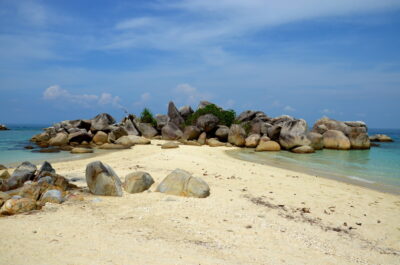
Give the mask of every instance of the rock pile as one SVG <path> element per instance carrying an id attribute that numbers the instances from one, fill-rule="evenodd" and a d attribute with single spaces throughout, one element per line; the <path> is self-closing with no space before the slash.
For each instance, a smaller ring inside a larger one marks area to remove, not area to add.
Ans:
<path id="1" fill-rule="evenodd" d="M 188 145 L 231 146 L 253 148 L 257 151 L 272 151 L 287 150 L 296 153 L 310 153 L 324 148 L 341 150 L 358 149 L 369 149 L 372 141 L 391 141 L 390 137 L 383 135 L 368 136 L 368 130 L 366 124 L 361 121 L 339 121 L 327 118 L 322 118 L 315 123 L 311 130 L 305 120 L 285 115 L 273 118 L 261 111 L 247 110 L 236 116 L 233 110 L 224 110 L 211 102 L 201 101 L 196 111 L 189 106 L 184 106 L 178 109 L 173 102 L 169 102 L 167 115 L 158 114 L 154 118 L 150 116 L 150 121 L 142 122 L 143 118 L 138 118 L 134 115 L 130 114 L 117 123 L 111 115 L 103 113 L 89 120 L 76 120 L 59 122 L 48 128 L 44 129 L 44 132 L 34 136 L 31 140 L 41 147 L 43 152 L 55 152 L 59 150 L 65 150 L 75 153 L 89 153 L 92 148 L 109 149 L 122 149 L 129 148 L 137 144 L 151 144 L 151 138 L 178 141 Z M 178 147 L 174 144 L 167 145 L 162 148 Z"/>
<path id="2" fill-rule="evenodd" d="M 17 167 L 11 175 L 8 173 L 7 169 L 2 169 L 0 181 L 0 215 L 11 215 L 39 209 L 48 202 L 53 203 L 60 203 L 64 202 L 72 189 L 76 188 L 76 186 L 72 184 L 65 178 L 57 174 L 49 162 L 44 162 L 39 169 L 34 165 L 29 162 L 24 162 Z"/>
<path id="3" fill-rule="evenodd" d="M 0 131 L 4 130 L 8 130 L 10 129 L 5 126 L 6 125 L 0 124 L 0 125 Z"/>

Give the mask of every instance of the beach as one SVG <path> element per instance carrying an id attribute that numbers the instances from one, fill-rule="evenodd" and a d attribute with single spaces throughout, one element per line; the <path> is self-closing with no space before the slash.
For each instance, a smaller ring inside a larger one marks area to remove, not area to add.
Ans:
<path id="1" fill-rule="evenodd" d="M 70 179 L 78 179 L 74 183 L 80 187 L 86 187 L 85 174 L 86 165 L 92 161 L 99 160 L 110 165 L 123 181 L 127 174 L 138 170 L 149 172 L 155 181 L 149 191 L 136 194 L 125 193 L 122 197 L 96 196 L 82 190 L 82 200 L 71 200 L 59 205 L 49 204 L 39 211 L 0 218 L 0 232 L 2 236 L 2 247 L 0 251 L 0 264 L 255 264 L 398 264 L 400 260 L 400 196 L 381 192 L 317 176 L 240 160 L 231 157 L 225 152 L 236 148 L 180 145 L 177 149 L 160 149 L 161 140 L 152 140 L 152 145 L 136 145 L 128 149 L 79 160 L 52 163 L 57 173 Z M 155 192 L 157 185 L 175 168 L 181 168 L 206 181 L 212 190 L 210 196 L 202 199 L 173 196 Z"/>

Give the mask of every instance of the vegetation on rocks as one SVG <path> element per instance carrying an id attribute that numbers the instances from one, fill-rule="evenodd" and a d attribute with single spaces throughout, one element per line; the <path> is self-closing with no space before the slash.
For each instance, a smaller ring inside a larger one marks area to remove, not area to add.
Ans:
<path id="1" fill-rule="evenodd" d="M 234 110 L 224 110 L 220 108 L 214 104 L 209 104 L 204 107 L 199 109 L 195 112 L 189 115 L 185 123 L 187 125 L 194 125 L 199 117 L 203 115 L 209 114 L 213 114 L 215 116 L 219 119 L 219 124 L 228 126 L 228 127 L 234 122 L 236 114 Z"/>
<path id="2" fill-rule="evenodd" d="M 147 108 L 144 108 L 142 112 L 141 111 L 140 121 L 144 123 L 149 123 L 155 127 L 156 125 L 157 127 L 157 123 L 153 116 L 152 112 Z"/>

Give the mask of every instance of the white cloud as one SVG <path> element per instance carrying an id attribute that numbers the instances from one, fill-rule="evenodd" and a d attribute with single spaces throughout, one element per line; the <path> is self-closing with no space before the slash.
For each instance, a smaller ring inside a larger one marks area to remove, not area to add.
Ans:
<path id="1" fill-rule="evenodd" d="M 176 100 L 185 104 L 197 104 L 199 101 L 204 100 L 209 100 L 213 97 L 210 93 L 204 92 L 199 91 L 196 87 L 194 87 L 189 84 L 183 83 L 185 84 L 179 84 L 174 90 L 175 94 L 177 94 L 177 98 Z"/>
<path id="2" fill-rule="evenodd" d="M 331 1 L 309 0 L 287 0 L 277 1 L 255 0 L 177 0 L 173 1 L 158 2 L 157 10 L 176 12 L 180 15 L 161 17 L 152 17 L 134 18 L 118 22 L 115 27 L 118 31 L 112 40 L 104 47 L 108 49 L 116 49 L 138 47 L 150 47 L 163 50 L 189 50 L 203 46 L 215 48 L 224 43 L 231 40 L 237 41 L 237 37 L 243 37 L 263 29 L 293 22 L 324 18 L 347 17 L 353 15 L 396 9 L 400 8 L 400 1 L 396 0 L 339 0 Z M 144 32 L 129 31 L 144 26 L 149 28 Z"/>
<path id="3" fill-rule="evenodd" d="M 328 114 L 326 115 L 331 114 L 335 114 L 335 111 L 330 109 L 326 109 L 328 108 L 324 109 L 320 112 L 323 114 Z"/>
<path id="4" fill-rule="evenodd" d="M 115 28 L 119 30 L 134 29 L 141 28 L 154 25 L 157 21 L 157 19 L 148 17 L 141 17 L 139 18 L 135 18 L 122 21 L 118 23 L 115 27 Z"/>
<path id="5" fill-rule="evenodd" d="M 122 108 L 120 104 L 120 99 L 118 96 L 114 96 L 108 93 L 102 93 L 101 95 L 85 94 L 75 94 L 71 93 L 67 90 L 63 89 L 58 85 L 54 85 L 47 88 L 43 93 L 43 99 L 51 101 L 52 100 L 63 100 L 67 102 L 80 105 L 84 107 L 90 107 L 94 105 L 113 105 L 111 106 Z"/>
<path id="6" fill-rule="evenodd" d="M 134 106 L 141 106 L 145 104 L 151 97 L 151 94 L 148 92 L 144 92 L 146 93 L 142 93 L 140 97 L 140 100 L 133 103 Z"/>
<path id="7" fill-rule="evenodd" d="M 289 112 L 293 112 L 296 110 L 294 108 L 288 105 L 284 107 L 283 110 Z"/>

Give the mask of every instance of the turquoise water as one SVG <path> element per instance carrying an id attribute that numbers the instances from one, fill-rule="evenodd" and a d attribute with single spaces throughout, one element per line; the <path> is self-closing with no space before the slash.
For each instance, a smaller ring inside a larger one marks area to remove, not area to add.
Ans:
<path id="1" fill-rule="evenodd" d="M 6 165 L 10 165 L 25 161 L 38 162 L 46 160 L 50 160 L 51 161 L 68 158 L 77 158 L 88 157 L 90 154 L 72 154 L 68 152 L 62 151 L 58 153 L 39 153 L 31 151 L 23 148 L 28 145 L 36 146 L 28 140 L 32 137 L 32 136 L 41 132 L 42 132 L 42 128 L 48 127 L 49 125 L 11 125 L 7 126 L 12 130 L 6 131 L 0 131 L 0 164 Z"/>
<path id="2" fill-rule="evenodd" d="M 326 150 L 322 150 L 312 154 L 307 154 L 301 155 L 283 151 L 281 152 L 255 152 L 251 149 L 242 149 L 234 154 L 235 157 L 251 161 L 268 164 L 275 166 L 297 170 L 310 172 L 320 175 L 329 175 L 351 179 L 370 184 L 377 184 L 398 187 L 400 191 L 400 130 L 388 130 L 370 129 L 369 134 L 383 133 L 392 137 L 396 141 L 391 143 L 379 143 L 381 147 L 374 147 L 369 150 L 354 150 L 348 151 Z M 42 128 L 47 127 L 47 125 L 38 125 L 34 126 L 24 125 L 9 126 L 13 130 L 7 131 L 0 131 L 0 164 L 8 165 L 26 161 L 35 161 L 67 159 L 89 157 L 91 154 L 82 154 L 78 155 L 67 152 L 53 153 L 36 153 L 23 148 L 27 145 L 34 145 L 28 141 L 33 135 L 42 132 Z"/>
<path id="3" fill-rule="evenodd" d="M 275 152 L 255 152 L 251 149 L 244 149 L 230 153 L 235 157 L 250 161 L 286 168 L 297 170 L 324 176 L 333 176 L 336 178 L 369 184 L 366 186 L 377 185 L 381 186 L 383 190 L 400 191 L 400 130 L 376 129 L 370 129 L 369 134 L 383 133 L 389 135 L 396 142 L 386 143 L 379 143 L 381 147 L 373 147 L 369 150 L 353 150 L 347 151 L 329 150 L 325 149 L 312 154 L 295 154 L 287 151 Z M 387 189 L 389 187 L 393 188 Z"/>

